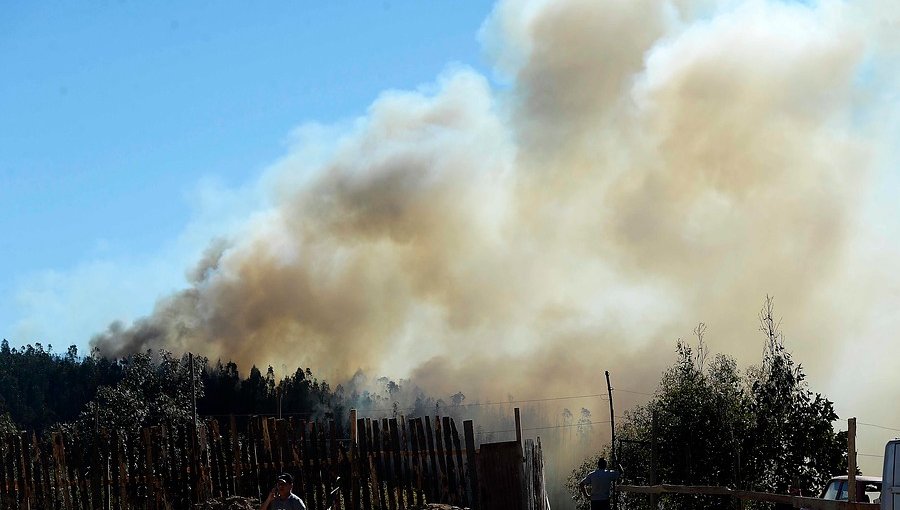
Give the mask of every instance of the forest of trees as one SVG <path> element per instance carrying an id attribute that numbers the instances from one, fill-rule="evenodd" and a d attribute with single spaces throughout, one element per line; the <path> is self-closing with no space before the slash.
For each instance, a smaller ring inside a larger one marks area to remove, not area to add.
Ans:
<path id="1" fill-rule="evenodd" d="M 334 387 L 316 377 L 310 368 L 299 368 L 292 374 L 277 381 L 272 366 L 264 372 L 254 365 L 243 378 L 236 363 L 217 361 L 213 363 L 201 356 L 194 356 L 195 384 L 191 384 L 189 354 L 177 356 L 168 352 L 148 352 L 135 354 L 113 361 L 96 355 L 80 356 L 74 345 L 62 355 L 38 344 L 13 349 L 5 339 L 0 346 L 0 431 L 23 430 L 44 430 L 58 426 L 88 429 L 102 427 L 137 431 L 140 427 L 191 419 L 193 391 L 197 399 L 197 412 L 200 417 L 234 415 L 273 415 L 279 410 L 284 417 L 344 418 L 350 407 L 383 411 L 385 415 L 400 414 L 399 402 L 411 402 L 414 408 L 401 410 L 412 415 L 441 414 L 440 409 L 461 403 L 466 397 L 461 393 L 450 396 L 447 401 L 430 397 L 413 385 L 384 378 L 369 382 L 361 372 L 345 386 Z"/>

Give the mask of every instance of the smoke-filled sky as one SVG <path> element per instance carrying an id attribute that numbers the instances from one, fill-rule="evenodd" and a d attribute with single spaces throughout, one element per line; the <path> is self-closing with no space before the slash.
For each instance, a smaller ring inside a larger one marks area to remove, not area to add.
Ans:
<path id="1" fill-rule="evenodd" d="M 788 347 L 809 373 L 812 386 L 835 400 L 840 415 L 900 428 L 900 412 L 882 404 L 900 381 L 891 359 L 898 356 L 900 285 L 898 114 L 900 5 L 893 1 L 555 0 L 499 2 L 471 31 L 469 44 L 479 44 L 485 60 L 446 62 L 415 86 L 391 83 L 367 105 L 337 121 L 315 123 L 299 113 L 282 154 L 247 164 L 245 183 L 205 185 L 189 197 L 192 221 L 162 227 L 178 242 L 197 248 L 180 259 L 156 247 L 157 257 L 133 254 L 154 284 L 102 280 L 123 276 L 100 268 L 55 271 L 62 284 L 25 278 L 15 292 L 25 303 L 6 336 L 40 333 L 53 314 L 80 315 L 110 299 L 146 306 L 124 310 L 121 322 L 94 324 L 92 344 L 110 355 L 148 348 L 192 349 L 247 364 L 309 366 L 337 381 L 359 370 L 412 379 L 433 393 L 463 391 L 468 395 L 541 397 L 594 392 L 602 387 L 601 373 L 609 369 L 621 387 L 651 392 L 679 337 L 689 338 L 698 321 L 708 324 L 706 340 L 713 351 L 735 355 L 744 366 L 758 361 L 764 347 L 756 316 L 767 295 L 773 295 Z M 145 223 L 144 216 L 186 200 L 178 188 L 190 185 L 174 177 L 168 199 L 124 208 L 110 221 Z M 70 285 L 84 285 L 103 296 L 74 303 L 76 309 L 53 309 Z M 216 130 L 241 132 L 244 119 L 226 114 Z M 884 438 L 871 433 L 860 451 L 878 453 Z M 278 109 L 287 94 L 259 100 L 262 109 Z M 217 91 L 225 112 L 243 99 Z M 221 148 L 209 143 L 198 157 L 206 161 Z M 188 150 L 174 165 L 189 168 L 193 157 Z M 87 339 L 45 339 L 56 345 Z M 436 62 L 406 62 L 432 70 Z M 297 72 L 316 74 L 315 65 Z"/>

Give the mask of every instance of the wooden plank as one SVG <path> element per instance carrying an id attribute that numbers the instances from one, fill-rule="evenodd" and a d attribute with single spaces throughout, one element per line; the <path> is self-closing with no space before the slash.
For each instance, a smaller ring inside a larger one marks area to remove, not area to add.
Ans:
<path id="1" fill-rule="evenodd" d="M 357 419 L 357 425 L 356 430 L 358 442 L 358 449 L 355 455 L 351 452 L 354 472 L 353 485 L 354 501 L 359 501 L 359 496 L 355 496 L 358 487 L 361 492 L 361 506 L 363 510 L 372 510 L 372 503 L 370 479 L 368 436 L 365 419 Z"/>
<path id="2" fill-rule="evenodd" d="M 313 492 L 315 497 L 312 508 L 324 508 L 324 496 L 322 484 L 321 467 L 322 459 L 320 451 L 319 425 L 316 421 L 312 421 L 310 431 L 310 458 L 311 478 L 313 486 Z"/>
<path id="3" fill-rule="evenodd" d="M 53 442 L 53 457 L 56 473 L 56 483 L 63 489 L 63 500 L 65 510 L 71 510 L 72 506 L 72 500 L 69 494 L 69 489 L 67 486 L 69 481 L 68 464 L 66 457 L 66 444 L 62 434 L 57 433 L 50 436 Z"/>
<path id="4" fill-rule="evenodd" d="M 399 421 L 400 444 L 401 444 L 400 453 L 402 460 L 402 466 L 404 470 L 404 488 L 408 506 L 412 507 L 421 506 L 423 502 L 418 498 L 419 494 L 417 489 L 415 467 L 416 458 L 412 456 L 411 445 L 411 434 L 409 424 L 404 416 L 401 415 Z"/>
<path id="5" fill-rule="evenodd" d="M 37 465 L 40 475 L 39 480 L 39 484 L 41 495 L 40 502 L 41 508 L 53 508 L 54 506 L 49 469 L 49 460 L 46 454 L 45 442 L 40 440 L 37 434 L 33 432 L 32 437 L 32 451 L 35 456 L 35 464 Z M 0 497 L 0 509 L 3 505 L 2 500 Z M 0 469 L 2 469 L 2 462 L 0 462 Z"/>
<path id="6" fill-rule="evenodd" d="M 377 508 L 383 509 L 389 507 L 389 497 L 386 488 L 384 473 L 382 438 L 379 422 L 376 418 L 371 421 L 371 452 L 372 466 L 371 473 L 373 486 L 377 496 L 375 503 Z"/>
<path id="7" fill-rule="evenodd" d="M 159 458 L 157 475 L 164 490 L 162 491 L 165 498 L 163 508 L 167 505 L 171 506 L 173 502 L 173 496 L 174 492 L 173 487 L 175 473 L 173 467 L 171 436 L 168 426 L 160 425 L 157 431 L 157 435 L 159 446 L 157 453 Z"/>
<path id="8" fill-rule="evenodd" d="M 24 444 L 27 444 L 27 439 L 23 442 L 23 438 L 26 438 L 26 433 L 16 434 L 16 455 L 18 459 L 19 467 L 19 480 L 23 489 L 23 503 L 26 508 L 31 508 L 34 502 L 34 491 L 30 481 L 30 456 L 26 454 Z"/>
<path id="9" fill-rule="evenodd" d="M 306 439 L 307 421 L 301 420 L 296 429 L 298 436 L 299 446 L 298 450 L 300 458 L 300 463 L 302 467 L 299 473 L 300 476 L 295 479 L 295 486 L 299 479 L 300 484 L 299 487 L 301 498 L 305 498 L 309 505 L 312 501 L 312 496 L 313 486 L 311 482 L 309 470 L 307 468 L 310 464 L 310 451 L 307 445 Z"/>
<path id="10" fill-rule="evenodd" d="M 268 485 L 263 489 L 260 483 L 259 460 L 259 420 L 254 417 L 249 419 L 248 424 L 247 453 L 247 478 L 249 485 L 250 493 L 256 495 L 262 502 L 268 495 Z M 265 489 L 265 494 L 262 493 Z"/>
<path id="11" fill-rule="evenodd" d="M 429 501 L 438 501 L 440 498 L 440 479 L 442 474 L 439 468 L 434 443 L 434 435 L 429 416 L 425 416 L 423 424 L 425 441 L 426 441 L 425 448 L 428 452 L 429 466 L 428 478 L 430 482 L 430 488 Z"/>
<path id="12" fill-rule="evenodd" d="M 450 420 L 450 428 L 453 450 L 456 456 L 456 464 L 458 472 L 458 482 L 457 486 L 458 496 L 458 502 L 464 507 L 468 507 L 470 503 L 467 490 L 468 484 L 466 481 L 468 475 L 463 458 L 463 453 L 460 442 L 459 434 L 454 420 Z"/>
<path id="13" fill-rule="evenodd" d="M 508 441 L 482 444 L 480 449 L 476 456 L 480 498 L 479 507 L 484 509 L 497 510 L 523 510 L 526 506 L 523 496 L 522 488 L 524 480 L 521 445 L 516 441 Z"/>
<path id="14" fill-rule="evenodd" d="M 447 472 L 448 494 L 450 502 L 455 505 L 461 504 L 461 497 L 459 489 L 461 484 L 458 481 L 457 473 L 458 469 L 454 458 L 451 431 L 451 419 L 448 415 L 442 418 L 442 432 L 444 440 L 444 450 L 446 458 Z"/>
<path id="15" fill-rule="evenodd" d="M 526 502 L 526 508 L 529 510 L 534 510 L 535 506 L 534 493 L 534 442 L 530 439 L 526 439 L 524 443 L 524 471 L 525 477 L 523 485 L 524 498 Z"/>
<path id="16" fill-rule="evenodd" d="M 80 510 L 89 508 L 88 493 L 88 487 L 84 475 L 84 470 L 88 463 L 85 458 L 86 452 L 84 445 L 84 438 L 73 434 L 68 434 L 65 441 L 67 461 L 69 472 L 69 477 L 73 485 L 73 508 Z"/>
<path id="17" fill-rule="evenodd" d="M 21 508 L 22 494 L 22 488 L 19 479 L 19 473 L 15 445 L 16 434 L 8 434 L 5 438 L 6 461 L 7 471 L 9 475 L 8 484 L 9 503 L 12 508 Z"/>
<path id="18" fill-rule="evenodd" d="M 207 431 L 208 452 L 207 456 L 208 460 L 208 470 L 210 482 L 210 496 L 222 498 L 228 495 L 226 487 L 226 476 L 224 472 L 224 462 L 222 462 L 222 440 L 217 420 L 213 419 L 204 420 L 204 424 Z"/>
<path id="19" fill-rule="evenodd" d="M 2 487 L 0 487 L 0 510 L 6 510 L 14 507 L 8 501 L 10 495 L 12 490 L 9 473 L 7 467 L 7 452 L 6 437 L 0 432 L 0 483 L 2 483 Z"/>
<path id="20" fill-rule="evenodd" d="M 160 437 L 160 426 L 153 426 L 145 429 L 145 436 L 146 474 L 149 478 L 148 487 L 150 491 L 148 495 L 148 506 L 154 510 L 159 510 L 162 506 L 162 487 L 160 475 L 161 467 L 164 460 L 161 451 L 160 442 L 156 439 Z"/>
<path id="21" fill-rule="evenodd" d="M 441 473 L 439 486 L 440 490 L 439 502 L 445 503 L 450 501 L 449 488 L 448 480 L 449 476 L 445 453 L 443 432 L 442 427 L 442 417 L 436 416 L 434 422 L 434 440 L 437 459 L 439 464 Z"/>
<path id="22" fill-rule="evenodd" d="M 398 486 L 398 481 L 395 475 L 393 456 L 393 451 L 389 429 L 389 422 L 388 418 L 382 418 L 381 423 L 381 434 L 382 456 L 384 464 L 383 476 L 387 483 L 388 499 L 390 510 L 396 510 L 398 502 L 397 492 Z"/>
<path id="23" fill-rule="evenodd" d="M 540 510 L 550 510 L 550 500 L 547 496 L 547 480 L 544 474 L 544 445 L 542 445 L 540 436 L 538 436 L 537 441 L 538 464 L 537 466 L 540 486 L 537 494 L 538 498 L 538 504 L 537 508 Z"/>
<path id="24" fill-rule="evenodd" d="M 240 490 L 242 493 L 246 493 L 242 477 L 242 460 L 241 447 L 238 434 L 236 419 L 232 413 L 229 417 L 229 445 L 231 454 L 230 486 L 232 494 L 238 494 Z"/>
<path id="25" fill-rule="evenodd" d="M 276 421 L 276 435 L 277 439 L 275 447 L 277 460 L 279 466 L 278 471 L 282 473 L 287 472 L 295 472 L 291 465 L 291 453 L 289 449 L 288 421 L 281 419 Z"/>
<path id="26" fill-rule="evenodd" d="M 395 481 L 397 488 L 396 493 L 397 503 L 398 510 L 406 510 L 404 493 L 404 489 L 407 484 L 404 474 L 402 463 L 403 458 L 400 453 L 400 441 L 398 423 L 397 418 L 391 418 L 388 420 L 389 440 L 391 454 L 392 468 L 391 478 Z"/>
<path id="27" fill-rule="evenodd" d="M 417 423 L 420 418 L 415 418 L 408 421 L 409 429 L 409 437 L 411 458 L 412 476 L 416 490 L 416 502 L 420 507 L 424 500 L 422 460 L 419 448 L 419 440 L 417 428 Z"/>
<path id="28" fill-rule="evenodd" d="M 343 510 L 343 506 L 342 502 L 340 489 L 345 485 L 345 479 L 341 467 L 341 460 L 342 456 L 338 446 L 337 427 L 334 419 L 328 419 L 328 435 L 329 471 L 330 479 L 328 487 L 332 489 L 332 495 L 328 503 L 329 507 L 333 510 Z M 333 492 L 336 488 L 339 492 Z"/>
<path id="29" fill-rule="evenodd" d="M 116 462 L 118 471 L 119 507 L 123 509 L 129 506 L 127 487 L 127 459 L 125 458 L 124 441 L 125 441 L 124 434 L 117 430 L 115 434 L 116 444 Z"/>

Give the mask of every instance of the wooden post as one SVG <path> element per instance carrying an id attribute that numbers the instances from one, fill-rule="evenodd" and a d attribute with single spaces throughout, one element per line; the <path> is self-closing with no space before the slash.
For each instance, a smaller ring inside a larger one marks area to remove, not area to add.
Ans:
<path id="1" fill-rule="evenodd" d="M 451 419 L 450 424 L 451 434 L 453 445 L 453 450 L 456 456 L 457 478 L 459 480 L 458 489 L 459 497 L 462 503 L 462 506 L 470 506 L 469 499 L 467 492 L 465 489 L 466 485 L 465 482 L 466 478 L 465 467 L 462 456 L 462 450 L 459 436 L 455 421 Z"/>
<path id="2" fill-rule="evenodd" d="M 466 458 L 468 477 L 468 485 L 470 508 L 477 510 L 480 506 L 480 501 L 478 491 L 478 478 L 476 468 L 476 462 L 475 458 L 476 454 L 474 436 L 473 420 L 463 420 L 466 452 Z"/>
<path id="3" fill-rule="evenodd" d="M 419 447 L 420 442 L 417 427 L 417 423 L 420 418 L 413 418 L 408 422 L 409 428 L 409 433 L 411 449 L 411 464 L 413 471 L 413 475 L 415 479 L 416 495 L 417 502 L 421 503 L 424 499 L 422 459 Z"/>
<path id="4" fill-rule="evenodd" d="M 356 467 L 353 468 L 358 476 L 353 478 L 353 491 L 355 496 L 358 486 L 362 496 L 362 506 L 364 510 L 371 510 L 371 498 L 372 494 L 371 487 L 369 483 L 370 478 L 369 459 L 369 443 L 365 419 L 357 419 L 357 425 L 356 430 L 358 435 L 359 443 L 358 455 L 353 459 L 357 462 Z M 361 427 L 362 435 L 358 434 Z M 355 446 L 351 443 L 351 447 Z M 358 502 L 358 499 L 353 500 Z"/>
<path id="5" fill-rule="evenodd" d="M 439 465 L 434 443 L 434 435 L 429 415 L 424 417 L 425 435 L 431 469 L 430 477 L 431 485 L 431 497 L 435 500 L 439 500 L 441 492 L 440 480 L 443 475 Z"/>
<path id="6" fill-rule="evenodd" d="M 350 409 L 349 428 L 349 439 L 352 444 L 358 444 L 357 421 L 357 409 Z"/>
<path id="7" fill-rule="evenodd" d="M 857 501 L 856 473 L 857 467 L 857 455 L 855 442 L 856 436 L 856 417 L 848 418 L 848 502 L 852 503 Z"/>
<path id="8" fill-rule="evenodd" d="M 617 468 L 618 465 L 616 457 L 615 428 L 615 418 L 612 392 L 609 371 L 605 371 L 606 380 L 607 384 L 610 413 L 611 441 L 611 449 L 610 447 L 611 455 L 610 464 L 613 469 Z M 616 510 L 617 506 L 617 498 L 613 488 L 610 495 L 611 497 L 611 506 L 613 510 Z"/>
<path id="9" fill-rule="evenodd" d="M 523 446 L 522 441 L 522 435 L 520 415 L 520 410 L 517 406 L 514 410 L 515 424 L 516 436 L 516 440 L 519 444 L 520 448 L 524 447 Z"/>
<path id="10" fill-rule="evenodd" d="M 649 482 L 651 486 L 657 485 L 657 449 L 658 417 L 657 411 L 653 409 L 651 416 L 651 449 Z M 658 495 L 653 492 L 650 496 L 651 509 L 654 510 L 658 508 Z"/>
<path id="11" fill-rule="evenodd" d="M 613 400 L 609 371 L 605 371 L 607 386 L 610 411 L 611 439 L 611 467 L 615 468 L 617 466 L 615 452 L 615 420 Z"/>
<path id="12" fill-rule="evenodd" d="M 444 442 L 444 450 L 446 458 L 447 474 L 447 482 L 449 502 L 455 505 L 459 504 L 458 498 L 456 470 L 453 454 L 453 448 L 450 423 L 451 419 L 448 415 L 442 418 L 442 425 L 441 429 Z"/>

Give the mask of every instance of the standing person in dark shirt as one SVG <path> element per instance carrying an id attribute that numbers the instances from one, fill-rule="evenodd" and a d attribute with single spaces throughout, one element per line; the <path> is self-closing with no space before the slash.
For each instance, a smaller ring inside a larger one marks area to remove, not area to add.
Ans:
<path id="1" fill-rule="evenodd" d="M 621 474 L 619 470 L 611 470 L 607 469 L 607 461 L 603 458 L 599 458 L 597 464 L 597 469 L 586 476 L 579 484 L 579 488 L 582 494 L 591 501 L 591 510 L 609 510 L 611 493 L 613 482 L 619 478 Z"/>
<path id="2" fill-rule="evenodd" d="M 267 499 L 261 505 L 260 510 L 307 510 L 307 507 L 299 497 L 292 493 L 293 483 L 293 476 L 287 473 L 279 475 L 276 479 L 276 485 L 269 494 Z"/>

